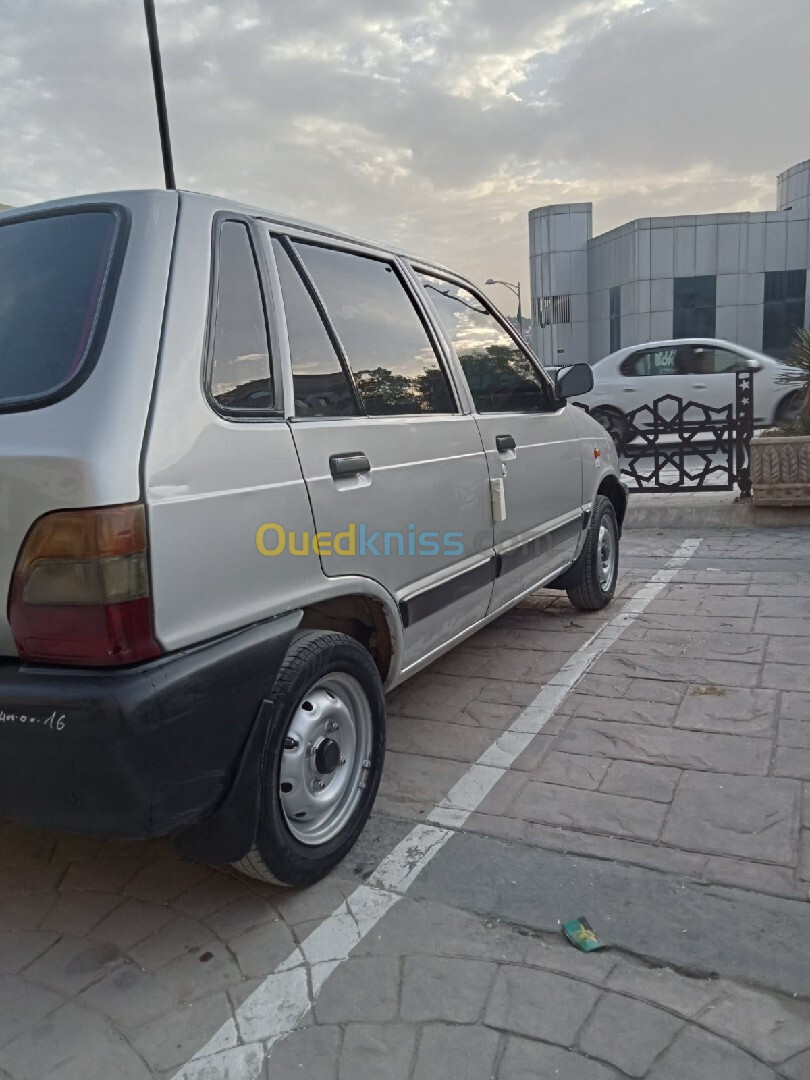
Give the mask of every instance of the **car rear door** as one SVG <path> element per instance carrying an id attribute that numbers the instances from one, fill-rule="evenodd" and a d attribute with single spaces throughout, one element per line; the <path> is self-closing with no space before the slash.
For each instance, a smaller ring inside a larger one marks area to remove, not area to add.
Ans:
<path id="1" fill-rule="evenodd" d="M 483 297 L 458 281 L 421 270 L 419 278 L 453 348 L 468 384 L 485 449 L 493 491 L 494 527 L 498 569 L 490 611 L 496 611 L 571 563 L 583 528 L 583 492 L 582 459 L 578 433 L 568 406 L 560 406 L 551 386 L 524 345 Z"/>
<path id="2" fill-rule="evenodd" d="M 683 396 L 687 399 L 716 409 L 734 405 L 736 400 L 736 373 L 756 370 L 755 363 L 736 351 L 709 344 L 690 343 L 680 346 L 678 364 L 683 380 Z"/>
<path id="3" fill-rule="evenodd" d="M 330 578 L 350 575 L 374 579 L 388 589 L 399 605 L 404 625 L 404 669 L 410 668 L 484 617 L 489 606 L 495 569 L 487 463 L 474 417 L 461 411 L 455 385 L 420 301 L 397 260 L 359 248 L 312 242 L 307 236 L 274 236 L 270 244 L 286 321 L 294 386 L 295 414 L 290 423 L 312 505 L 322 569 Z"/>

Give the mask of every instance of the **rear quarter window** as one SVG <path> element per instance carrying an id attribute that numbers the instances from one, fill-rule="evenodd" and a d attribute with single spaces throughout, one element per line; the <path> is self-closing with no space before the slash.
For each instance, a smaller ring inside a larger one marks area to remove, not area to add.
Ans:
<path id="1" fill-rule="evenodd" d="M 102 338 L 114 290 L 125 223 L 124 213 L 112 207 L 18 219 L 0 224 L 0 410 L 34 407 L 64 395 L 88 374 Z"/>

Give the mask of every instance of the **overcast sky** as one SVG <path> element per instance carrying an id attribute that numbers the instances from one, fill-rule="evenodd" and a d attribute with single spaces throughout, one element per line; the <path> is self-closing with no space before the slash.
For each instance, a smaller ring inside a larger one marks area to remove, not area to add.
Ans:
<path id="1" fill-rule="evenodd" d="M 399 244 L 449 264 L 480 282 L 490 276 L 528 282 L 527 211 L 549 202 L 594 201 L 597 232 L 642 215 L 774 208 L 775 173 L 810 156 L 810 23 L 806 0 L 227 0 L 157 0 L 178 186 L 222 194 Z M 79 192 L 163 184 L 141 0 L 0 0 L 0 201 L 16 205 Z M 492 296 L 511 311 L 508 293 L 493 289 Z"/>

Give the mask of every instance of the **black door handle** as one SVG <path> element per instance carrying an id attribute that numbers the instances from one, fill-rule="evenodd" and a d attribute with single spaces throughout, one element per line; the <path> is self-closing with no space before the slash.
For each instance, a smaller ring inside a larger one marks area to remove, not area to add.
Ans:
<path id="1" fill-rule="evenodd" d="M 366 455 L 361 452 L 353 452 L 345 454 L 331 455 L 329 461 L 331 474 L 334 480 L 370 471 L 370 464 Z"/>
<path id="2" fill-rule="evenodd" d="M 516 450 L 516 443 L 514 437 L 510 435 L 501 435 L 496 437 L 496 447 L 499 453 L 503 453 L 512 450 Z"/>

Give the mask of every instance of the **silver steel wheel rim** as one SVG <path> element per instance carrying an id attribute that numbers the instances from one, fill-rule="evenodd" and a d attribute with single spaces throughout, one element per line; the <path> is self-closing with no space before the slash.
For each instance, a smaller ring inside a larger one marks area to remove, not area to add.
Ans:
<path id="1" fill-rule="evenodd" d="M 603 591 L 607 592 L 611 585 L 614 571 L 615 557 L 615 543 L 613 531 L 604 519 L 600 524 L 597 544 L 598 574 L 600 585 Z"/>
<path id="2" fill-rule="evenodd" d="M 318 680 L 300 700 L 284 737 L 279 772 L 279 798 L 288 829 L 297 840 L 310 847 L 325 844 L 339 834 L 351 819 L 362 799 L 370 768 L 373 739 L 373 723 L 371 707 L 363 687 L 352 675 L 335 671 Z"/>

